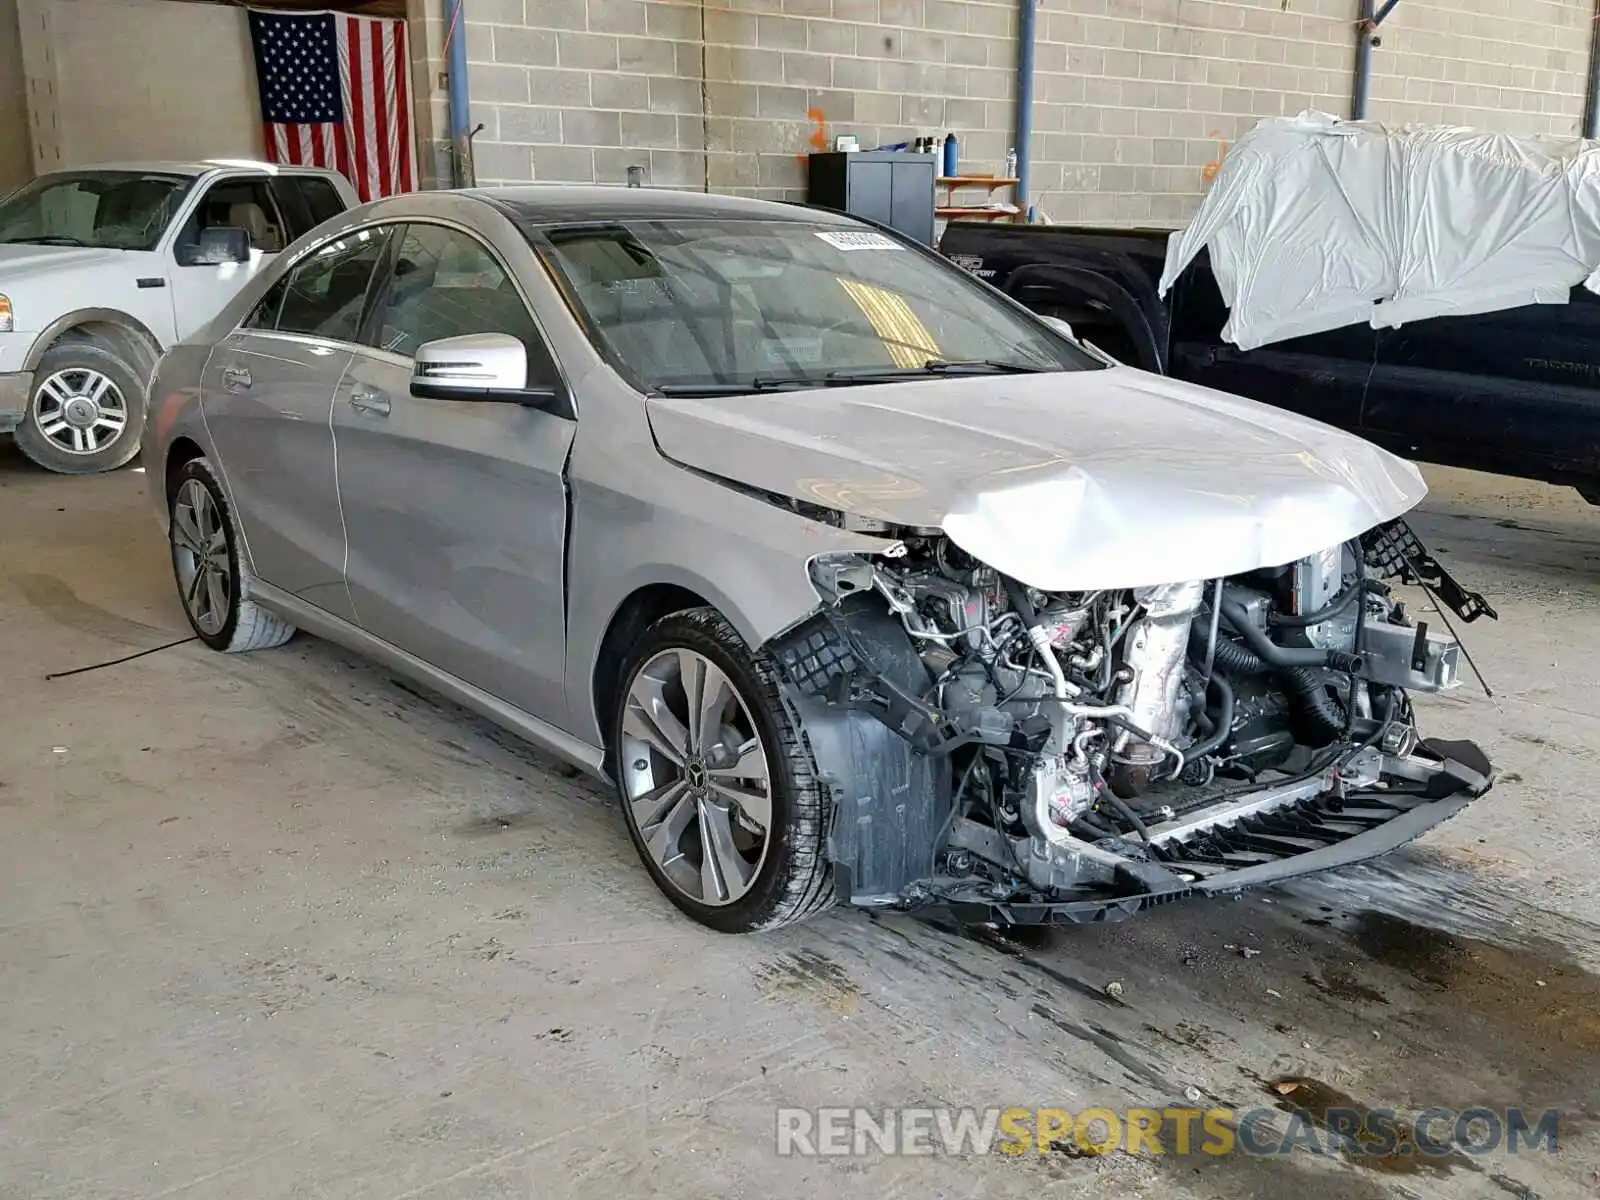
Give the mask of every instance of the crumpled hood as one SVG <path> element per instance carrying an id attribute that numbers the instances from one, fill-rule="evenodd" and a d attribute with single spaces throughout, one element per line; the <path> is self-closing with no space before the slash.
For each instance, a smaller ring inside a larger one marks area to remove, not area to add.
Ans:
<path id="1" fill-rule="evenodd" d="M 1068 373 L 950 378 L 700 399 L 650 399 L 646 407 L 661 452 L 687 467 L 843 512 L 909 526 L 940 527 L 963 551 L 1043 591 L 1082 591 L 1212 578 L 1287 563 L 1347 539 L 1413 508 L 1427 492 L 1417 468 L 1356 436 L 1253 401 L 1121 367 Z"/>
<path id="2" fill-rule="evenodd" d="M 0 243 L 0 286 L 58 270 L 72 269 L 109 261 L 116 261 L 120 251 L 102 248 L 43 245 L 28 243 Z"/>

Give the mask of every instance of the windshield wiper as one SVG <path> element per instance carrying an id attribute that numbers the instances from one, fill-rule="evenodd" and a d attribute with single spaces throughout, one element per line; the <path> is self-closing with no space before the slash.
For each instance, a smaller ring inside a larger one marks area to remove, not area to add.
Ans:
<path id="1" fill-rule="evenodd" d="M 836 369 L 821 375 L 795 376 L 756 376 L 747 383 L 713 382 L 702 384 L 668 384 L 654 387 L 655 394 L 670 397 L 706 397 L 749 394 L 765 391 L 822 387 L 859 386 L 879 382 L 936 376 L 1040 373 L 1048 369 L 1040 366 L 999 360 L 976 360 L 954 361 L 931 360 L 918 367 L 869 367 Z"/>
<path id="2" fill-rule="evenodd" d="M 877 379 L 912 378 L 929 375 L 1031 374 L 1046 371 L 1045 367 L 1029 364 L 1001 360 L 984 359 L 980 360 L 929 360 L 919 367 L 874 367 L 842 369 L 829 372 L 826 377 L 827 381 L 849 383 Z"/>
<path id="3" fill-rule="evenodd" d="M 40 235 L 38 236 L 0 239 L 5 244 L 38 244 L 72 246 L 86 246 L 89 244 L 80 239 L 67 235 Z"/>
<path id="4" fill-rule="evenodd" d="M 825 381 L 819 378 L 770 379 L 761 377 L 755 377 L 746 382 L 716 382 L 655 385 L 651 390 L 652 394 L 664 397 L 708 397 L 746 395 L 764 391 L 785 390 L 800 386 L 821 386 Z"/>

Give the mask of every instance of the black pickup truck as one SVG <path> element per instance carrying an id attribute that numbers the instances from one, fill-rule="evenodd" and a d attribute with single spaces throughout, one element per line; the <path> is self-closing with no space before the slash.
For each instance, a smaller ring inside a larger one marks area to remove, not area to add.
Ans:
<path id="1" fill-rule="evenodd" d="M 1227 312 L 1204 253 L 1184 272 L 1165 301 L 1157 294 L 1169 233 L 1163 230 L 1116 231 L 1066 226 L 1013 226 L 951 221 L 938 246 L 948 258 L 1037 312 L 1066 320 L 1077 334 L 1125 363 L 1299 412 L 1358 434 L 1408 458 L 1573 486 L 1593 503 L 1600 504 L 1600 298 L 1579 286 L 1567 305 L 1533 305 L 1467 317 L 1439 317 L 1381 331 L 1360 324 L 1242 352 L 1221 338 Z"/>

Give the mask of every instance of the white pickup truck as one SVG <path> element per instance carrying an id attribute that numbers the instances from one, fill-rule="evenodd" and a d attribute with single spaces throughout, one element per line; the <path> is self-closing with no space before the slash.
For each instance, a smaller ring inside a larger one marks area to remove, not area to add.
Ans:
<path id="1" fill-rule="evenodd" d="M 137 454 L 146 413 L 146 388 L 161 352 L 206 323 L 270 259 L 303 233 L 359 202 L 349 183 L 336 172 L 251 162 L 221 161 L 117 164 L 47 173 L 0 200 L 0 435 L 12 432 L 20 449 L 35 462 L 58 473 L 89 474 L 121 467 Z"/>

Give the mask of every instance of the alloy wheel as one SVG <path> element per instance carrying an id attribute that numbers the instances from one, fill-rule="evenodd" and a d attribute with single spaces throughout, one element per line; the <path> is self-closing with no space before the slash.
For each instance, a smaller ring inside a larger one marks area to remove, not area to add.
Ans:
<path id="1" fill-rule="evenodd" d="M 127 402 L 118 386 L 105 374 L 89 368 L 65 368 L 47 376 L 39 386 L 33 410 L 33 420 L 40 433 L 59 449 L 69 454 L 88 455 L 103 451 L 122 436 L 128 424 Z"/>
<path id="2" fill-rule="evenodd" d="M 731 679 L 717 664 L 698 652 L 680 647 L 660 651 L 640 667 L 629 686 L 622 726 L 621 765 L 626 801 L 641 841 L 664 877 L 687 897 L 703 904 L 722 907 L 748 893 L 767 855 L 771 839 L 772 785 L 766 749 L 747 703 Z"/>
<path id="3" fill-rule="evenodd" d="M 199 630 L 209 636 L 216 636 L 227 622 L 233 601 L 233 575 L 222 515 L 209 490 L 197 479 L 187 479 L 181 484 L 174 503 L 171 533 L 176 568 L 181 596 L 190 617 Z"/>

